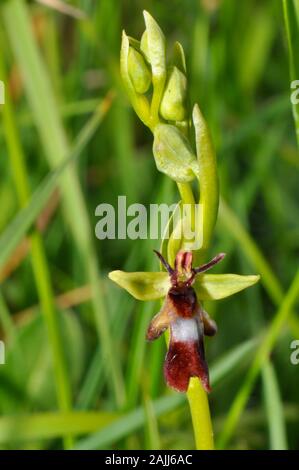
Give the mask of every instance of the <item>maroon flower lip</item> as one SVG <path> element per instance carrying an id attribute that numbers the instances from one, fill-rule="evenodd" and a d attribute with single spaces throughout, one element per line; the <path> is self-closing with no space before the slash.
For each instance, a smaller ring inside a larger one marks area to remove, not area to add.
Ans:
<path id="1" fill-rule="evenodd" d="M 203 345 L 201 349 L 199 342 L 195 342 L 171 341 L 169 346 L 164 365 L 164 373 L 167 385 L 179 392 L 186 392 L 188 388 L 190 377 L 199 377 L 204 388 L 208 392 L 212 391 L 210 389 L 208 367 L 204 357 Z"/>
<path id="2" fill-rule="evenodd" d="M 192 252 L 186 252 L 180 251 L 176 257 L 174 269 L 169 265 L 159 252 L 155 252 L 170 275 L 171 286 L 161 310 L 153 319 L 148 328 L 146 338 L 151 341 L 159 337 L 170 326 L 170 341 L 164 365 L 164 374 L 166 382 L 173 389 L 180 392 L 187 392 L 190 377 L 199 377 L 203 387 L 207 392 L 211 391 L 208 368 L 205 358 L 203 335 L 213 336 L 217 330 L 216 324 L 203 309 L 197 299 L 195 291 L 192 286 L 195 280 L 196 275 L 209 269 L 223 259 L 224 253 L 219 254 L 209 262 L 197 268 L 192 268 Z"/>

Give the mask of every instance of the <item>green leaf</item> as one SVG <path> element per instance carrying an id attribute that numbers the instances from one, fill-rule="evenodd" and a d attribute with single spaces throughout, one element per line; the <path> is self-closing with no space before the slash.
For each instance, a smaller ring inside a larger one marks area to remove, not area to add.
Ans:
<path id="1" fill-rule="evenodd" d="M 253 285 L 261 278 L 257 275 L 251 275 L 245 276 L 233 274 L 203 274 L 198 276 L 197 277 L 194 285 L 198 298 L 201 300 L 215 300 L 225 298 L 232 295 Z"/>
<path id="2" fill-rule="evenodd" d="M 19 416 L 4 416 L 0 418 L 0 443 L 9 443 L 21 441 L 30 441 L 42 439 L 50 439 L 70 434 L 77 435 L 82 435 L 89 432 L 94 432 L 100 428 L 107 426 L 118 418 L 117 413 L 105 412 L 95 412 L 77 412 L 59 413 L 55 412 L 39 413 L 31 415 Z"/>
<path id="3" fill-rule="evenodd" d="M 129 292 L 134 297 L 139 300 L 144 300 L 142 301 L 158 299 L 164 297 L 167 293 L 170 287 L 170 282 L 168 273 L 164 272 L 135 272 L 129 273 L 119 270 L 109 272 L 109 278 L 114 282 Z"/>
<path id="4" fill-rule="evenodd" d="M 284 418 L 283 405 L 279 388 L 279 384 L 277 378 L 275 370 L 271 362 L 267 360 L 264 365 L 262 371 L 262 376 L 264 387 L 264 399 L 270 438 L 270 446 L 271 450 L 287 450 L 288 447 L 287 442 L 287 438 L 285 422 Z"/>
<path id="5" fill-rule="evenodd" d="M 153 152 L 158 170 L 164 173 L 176 182 L 185 183 L 192 181 L 198 173 L 198 163 L 187 139 L 175 126 L 166 124 L 158 124 L 154 130 L 154 137 Z"/>

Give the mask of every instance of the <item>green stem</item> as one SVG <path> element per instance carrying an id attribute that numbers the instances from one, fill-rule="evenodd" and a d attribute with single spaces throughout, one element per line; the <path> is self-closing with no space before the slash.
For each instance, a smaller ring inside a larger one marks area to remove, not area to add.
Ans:
<path id="1" fill-rule="evenodd" d="M 196 450 L 213 450 L 214 446 L 213 431 L 209 406 L 207 394 L 203 388 L 198 378 L 191 378 L 189 384 L 187 395 L 191 413 L 196 446 Z"/>
<path id="2" fill-rule="evenodd" d="M 190 184 L 186 183 L 177 183 L 177 185 L 183 204 L 189 204 L 194 205 L 195 203 L 194 195 L 193 194 Z"/>

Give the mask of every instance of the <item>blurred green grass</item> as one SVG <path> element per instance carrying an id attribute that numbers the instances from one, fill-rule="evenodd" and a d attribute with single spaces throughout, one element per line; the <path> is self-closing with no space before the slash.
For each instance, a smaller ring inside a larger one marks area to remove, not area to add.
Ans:
<path id="1" fill-rule="evenodd" d="M 94 235 L 96 205 L 104 201 L 116 204 L 118 195 L 125 194 L 129 203 L 174 202 L 178 200 L 174 186 L 157 173 L 151 154 L 151 137 L 133 115 L 121 85 L 118 69 L 121 28 L 137 38 L 143 31 L 142 10 L 147 8 L 162 26 L 169 40 L 180 39 L 186 51 L 192 102 L 198 102 L 210 125 L 218 156 L 222 202 L 213 250 L 229 253 L 219 271 L 261 274 L 261 284 L 232 298 L 205 306 L 218 322 L 219 334 L 207 343 L 207 353 L 211 368 L 213 391 L 210 398 L 216 436 L 222 446 L 240 449 L 299 448 L 298 368 L 289 362 L 291 340 L 299 337 L 299 321 L 295 306 L 298 298 L 299 208 L 298 150 L 290 100 L 289 50 L 293 80 L 299 38 L 295 33 L 298 22 L 293 2 L 204 0 L 175 0 L 170 4 L 151 1 L 81 0 L 70 2 L 85 11 L 87 18 L 79 21 L 31 1 L 6 0 L 0 10 L 1 64 L 0 79 L 5 81 L 9 100 L 1 110 L 0 129 L 1 176 L 0 248 L 1 272 L 0 329 L 6 348 L 6 364 L 0 368 L 0 448 L 138 448 L 189 449 L 194 447 L 191 424 L 184 397 L 170 392 L 164 385 L 162 367 L 165 350 L 163 338 L 150 346 L 143 340 L 148 320 L 158 310 L 158 303 L 138 303 L 106 280 L 111 269 L 146 270 L 158 267 L 151 250 L 159 246 L 159 240 L 97 240 Z M 60 194 L 41 234 L 35 223 L 38 217 L 44 220 L 56 187 Z M 283 16 L 290 19 L 291 36 L 286 34 Z"/>

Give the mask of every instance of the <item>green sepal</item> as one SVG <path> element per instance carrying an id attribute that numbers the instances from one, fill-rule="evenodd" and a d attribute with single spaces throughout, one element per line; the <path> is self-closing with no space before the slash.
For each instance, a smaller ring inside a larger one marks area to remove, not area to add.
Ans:
<path id="1" fill-rule="evenodd" d="M 130 273 L 118 270 L 109 273 L 109 278 L 132 295 L 136 299 L 145 301 L 157 299 L 165 297 L 170 287 L 170 281 L 168 273 L 164 272 L 134 272 Z"/>
<path id="2" fill-rule="evenodd" d="M 197 296 L 199 300 L 216 300 L 225 298 L 252 286 L 259 281 L 260 277 L 259 275 L 249 275 L 245 276 L 234 274 L 202 274 L 197 276 L 194 285 Z"/>
<path id="3" fill-rule="evenodd" d="M 167 272 L 134 272 L 130 273 L 118 270 L 109 273 L 109 278 L 132 295 L 136 299 L 145 301 L 158 299 L 166 296 L 171 286 L 169 275 Z M 245 276 L 233 274 L 202 274 L 197 276 L 193 287 L 194 287 L 199 301 L 223 299 L 252 286 L 259 281 L 260 275 L 249 275 Z"/>

